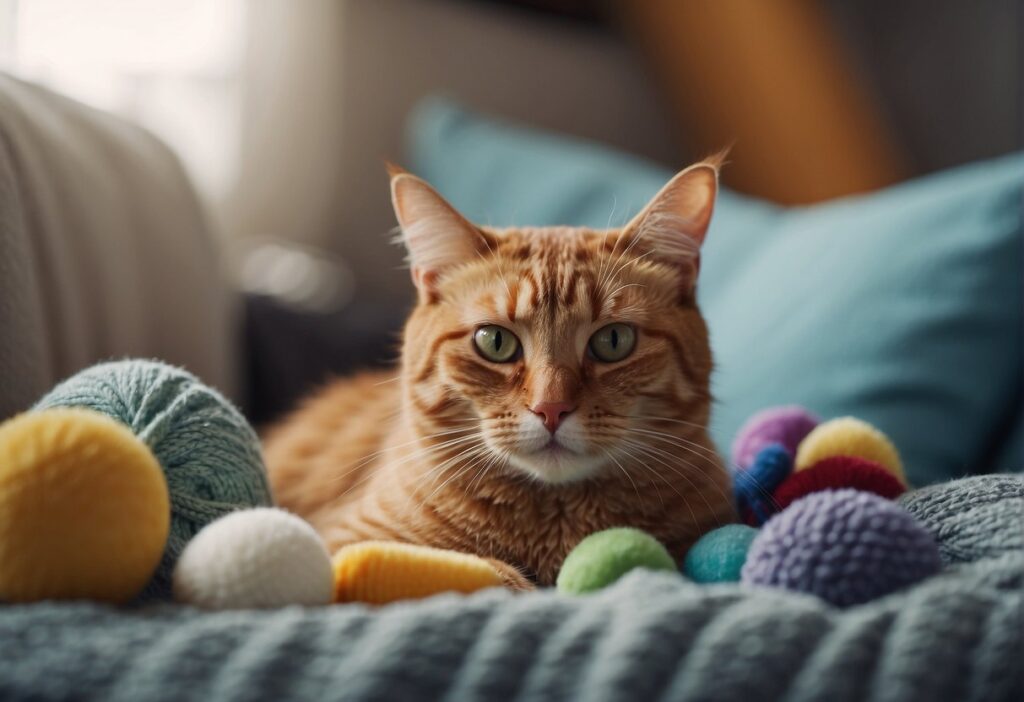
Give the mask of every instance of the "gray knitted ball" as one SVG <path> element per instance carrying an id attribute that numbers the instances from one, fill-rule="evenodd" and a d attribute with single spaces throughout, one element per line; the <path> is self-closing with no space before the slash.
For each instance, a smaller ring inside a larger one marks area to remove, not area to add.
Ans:
<path id="1" fill-rule="evenodd" d="M 947 565 L 971 562 L 1008 553 L 1024 553 L 1024 476 L 997 474 L 971 477 L 927 487 L 905 494 L 897 501 L 930 531 L 938 542 L 940 555 Z"/>
<path id="2" fill-rule="evenodd" d="M 888 500 L 866 492 L 844 489 L 818 492 L 798 500 L 767 522 L 752 544 L 741 574 L 741 582 L 750 585 L 767 586 L 814 594 L 837 606 L 849 606 L 863 603 L 906 587 L 939 572 L 942 565 L 935 539 L 907 511 Z"/>
<path id="3" fill-rule="evenodd" d="M 257 436 L 241 413 L 225 398 L 184 370 L 156 361 L 128 360 L 94 365 L 59 384 L 35 405 L 36 410 L 58 407 L 82 407 L 103 413 L 127 425 L 155 454 L 167 480 L 171 504 L 171 528 L 163 559 L 142 597 L 169 597 L 173 568 L 186 543 L 207 524 L 235 509 L 271 505 L 271 496 Z"/>

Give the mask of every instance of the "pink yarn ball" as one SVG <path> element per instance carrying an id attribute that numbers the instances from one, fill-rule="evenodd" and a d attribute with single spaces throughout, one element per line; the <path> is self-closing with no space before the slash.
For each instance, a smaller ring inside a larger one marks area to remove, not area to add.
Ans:
<path id="1" fill-rule="evenodd" d="M 800 406 L 790 405 L 769 408 L 755 414 L 742 426 L 732 445 L 731 451 L 733 463 L 741 468 L 747 468 L 753 464 L 758 453 L 766 446 L 773 443 L 781 444 L 791 455 L 795 455 L 799 443 L 822 421 L 817 416 Z"/>

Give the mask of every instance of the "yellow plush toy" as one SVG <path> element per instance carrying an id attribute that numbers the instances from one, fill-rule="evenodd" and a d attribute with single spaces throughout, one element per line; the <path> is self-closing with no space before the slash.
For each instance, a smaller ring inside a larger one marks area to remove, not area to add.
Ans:
<path id="1" fill-rule="evenodd" d="M 124 425 L 100 413 L 82 409 L 54 409 L 22 414 L 0 425 L 0 600 L 23 602 L 45 599 L 92 599 L 117 603 L 131 600 L 146 585 L 160 561 L 167 541 L 170 519 L 170 504 L 165 477 L 153 453 Z"/>
<path id="2" fill-rule="evenodd" d="M 385 604 L 405 599 L 421 598 L 448 591 L 468 593 L 485 588 L 503 586 L 503 579 L 487 561 L 478 557 L 447 550 L 392 542 L 366 541 L 342 548 L 334 555 L 335 602 L 364 602 L 374 604 Z"/>

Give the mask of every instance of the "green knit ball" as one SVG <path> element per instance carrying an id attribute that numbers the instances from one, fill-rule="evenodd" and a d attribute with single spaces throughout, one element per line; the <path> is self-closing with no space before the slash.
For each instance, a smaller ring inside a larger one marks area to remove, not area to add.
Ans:
<path id="1" fill-rule="evenodd" d="M 82 407 L 103 413 L 126 425 L 150 448 L 158 460 L 167 480 L 171 505 L 171 525 L 168 541 L 160 565 L 142 597 L 168 597 L 171 592 L 171 578 L 175 562 L 189 540 L 204 526 L 227 513 L 242 508 L 272 505 L 271 495 L 257 436 L 244 417 L 229 401 L 186 371 L 156 361 L 129 360 L 99 364 L 84 370 L 58 385 L 35 405 L 37 410 L 61 407 Z"/>
<path id="2" fill-rule="evenodd" d="M 698 583 L 737 582 L 751 544 L 758 533 L 757 529 L 746 525 L 730 524 L 704 534 L 688 551 L 683 564 L 683 574 Z"/>
<path id="3" fill-rule="evenodd" d="M 622 527 L 609 529 L 592 534 L 582 540 L 566 557 L 557 579 L 557 588 L 561 593 L 573 595 L 596 591 L 612 583 L 634 568 L 644 568 L 655 570 L 676 571 L 676 563 L 662 544 L 652 536 L 638 529 Z"/>

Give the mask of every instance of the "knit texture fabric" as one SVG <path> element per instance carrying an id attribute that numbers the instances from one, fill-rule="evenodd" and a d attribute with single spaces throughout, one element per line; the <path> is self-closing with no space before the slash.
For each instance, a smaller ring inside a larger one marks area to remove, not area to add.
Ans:
<path id="1" fill-rule="evenodd" d="M 1024 554 L 1019 549 L 952 567 L 914 587 L 861 606 L 839 609 L 806 595 L 734 585 L 697 586 L 671 573 L 635 571 L 595 595 L 567 597 L 550 590 L 520 595 L 493 589 L 465 597 L 447 595 L 374 609 L 361 605 L 208 613 L 164 604 L 124 610 L 92 604 L 46 604 L 0 607 L 0 699 L 140 701 L 145 700 L 480 700 L 703 700 L 756 702 L 953 700 L 995 702 L 1024 700 L 1020 653 L 1024 648 Z M 950 511 L 972 511 L 972 500 L 991 505 L 1020 493 L 1006 488 L 994 497 L 991 483 L 1005 478 L 986 475 L 959 482 L 947 498 Z M 992 520 L 998 531 L 1021 525 L 1017 514 L 1007 508 Z M 929 530 L 947 521 L 938 509 L 917 515 Z"/>
<path id="2" fill-rule="evenodd" d="M 968 478 L 927 487 L 904 495 L 897 501 L 931 531 L 938 542 L 941 557 L 946 564 L 965 563 L 1009 553 L 1024 553 L 1024 477 L 1017 475 L 990 475 L 982 479 Z"/>
<path id="3" fill-rule="evenodd" d="M 444 700 L 472 702 L 476 700 L 676 700 L 829 702 L 898 701 L 1019 702 L 1024 694 L 1020 665 L 1024 556 L 1009 555 L 969 565 L 956 573 L 937 577 L 902 595 L 847 610 L 834 609 L 813 598 L 776 591 L 748 592 L 738 585 L 698 586 L 671 574 L 637 570 L 594 596 L 566 597 L 547 591 L 517 596 L 497 589 L 465 597 L 450 595 L 374 609 L 362 605 L 207 613 L 166 605 L 129 612 L 91 604 L 11 606 L 0 611 L 0 700 L 91 700 L 111 702 L 206 700 Z"/>
<path id="4" fill-rule="evenodd" d="M 127 360 L 96 365 L 73 376 L 57 386 L 34 406 L 35 410 L 59 407 L 83 407 L 106 414 L 128 426 L 155 454 L 166 476 L 172 504 L 171 530 L 162 560 L 143 597 L 169 597 L 171 590 L 171 574 L 178 557 L 189 540 L 206 524 L 235 509 L 271 505 L 271 495 L 257 437 L 247 421 L 229 401 L 186 371 L 155 361 Z"/>

